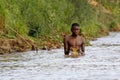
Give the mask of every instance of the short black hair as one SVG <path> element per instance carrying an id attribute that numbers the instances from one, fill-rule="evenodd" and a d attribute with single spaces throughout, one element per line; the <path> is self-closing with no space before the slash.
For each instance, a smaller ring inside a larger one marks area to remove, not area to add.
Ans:
<path id="1" fill-rule="evenodd" d="M 71 25 L 71 29 L 76 26 L 81 26 L 77 23 L 74 23 Z"/>

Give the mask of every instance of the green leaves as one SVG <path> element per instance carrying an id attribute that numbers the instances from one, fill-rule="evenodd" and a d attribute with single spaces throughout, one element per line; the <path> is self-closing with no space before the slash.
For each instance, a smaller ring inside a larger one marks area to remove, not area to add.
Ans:
<path id="1" fill-rule="evenodd" d="M 109 0 L 67 0 L 0 0 L 0 15 L 5 18 L 5 24 L 6 34 L 14 36 L 16 36 L 15 32 L 11 31 L 9 28 L 9 27 L 15 30 L 22 35 L 32 36 L 33 37 L 37 38 L 42 35 L 44 35 L 48 36 L 51 34 L 60 33 L 64 32 L 67 33 L 70 31 L 70 27 L 73 22 L 77 22 L 80 23 L 82 30 L 82 31 L 87 33 L 91 35 L 95 34 L 100 31 L 102 30 L 106 30 L 106 31 L 110 28 L 111 28 L 117 25 L 120 21 L 120 2 L 112 2 Z M 89 1 L 96 1 L 97 5 L 98 6 L 94 6 L 90 4 L 89 4 Z M 113 23 L 114 21 L 116 25 L 113 25 Z M 106 13 L 107 10 L 110 13 Z"/>

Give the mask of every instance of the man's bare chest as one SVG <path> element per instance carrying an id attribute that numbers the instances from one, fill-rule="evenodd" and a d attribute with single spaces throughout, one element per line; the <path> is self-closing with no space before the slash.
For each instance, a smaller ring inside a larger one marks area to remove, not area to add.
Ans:
<path id="1" fill-rule="evenodd" d="M 81 46 L 82 42 L 81 38 L 74 38 L 76 39 L 71 38 L 68 40 L 68 44 L 71 46 Z"/>

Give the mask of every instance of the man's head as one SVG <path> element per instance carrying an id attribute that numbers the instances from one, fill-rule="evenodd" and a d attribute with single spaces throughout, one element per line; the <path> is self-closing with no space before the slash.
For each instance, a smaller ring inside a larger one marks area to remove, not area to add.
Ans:
<path id="1" fill-rule="evenodd" d="M 80 27 L 78 23 L 73 23 L 71 27 L 71 31 L 74 36 L 75 36 L 79 35 L 80 31 Z"/>

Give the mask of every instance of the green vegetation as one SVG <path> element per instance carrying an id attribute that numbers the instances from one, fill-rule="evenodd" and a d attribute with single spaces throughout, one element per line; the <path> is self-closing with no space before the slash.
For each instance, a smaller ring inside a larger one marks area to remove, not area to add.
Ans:
<path id="1" fill-rule="evenodd" d="M 18 37 L 18 34 L 25 38 L 28 38 L 33 40 L 37 40 L 37 42 L 41 42 L 38 44 L 42 46 L 47 44 L 49 44 L 43 41 L 53 42 L 56 44 L 62 42 L 62 37 L 65 33 L 66 34 L 70 33 L 70 27 L 73 22 L 77 22 L 81 25 L 81 29 L 82 33 L 86 38 L 87 40 L 102 36 L 108 34 L 108 33 L 110 30 L 119 31 L 120 29 L 120 1 L 118 0 L 0 0 L 0 35 L 1 37 L 10 38 L 14 38 Z"/>

